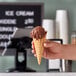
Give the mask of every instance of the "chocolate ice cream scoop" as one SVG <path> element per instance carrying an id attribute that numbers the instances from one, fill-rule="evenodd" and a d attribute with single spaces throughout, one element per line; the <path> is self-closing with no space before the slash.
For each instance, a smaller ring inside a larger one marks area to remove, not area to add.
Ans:
<path id="1" fill-rule="evenodd" d="M 42 26 L 38 26 L 34 28 L 31 32 L 31 37 L 33 38 L 40 39 L 44 37 L 45 37 L 46 33 L 47 33 L 44 28 L 40 27 Z"/>

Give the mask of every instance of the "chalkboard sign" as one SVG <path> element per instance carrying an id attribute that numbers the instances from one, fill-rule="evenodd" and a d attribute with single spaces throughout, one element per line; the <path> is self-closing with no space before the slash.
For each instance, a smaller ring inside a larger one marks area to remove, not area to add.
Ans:
<path id="1" fill-rule="evenodd" d="M 32 28 L 38 25 L 41 25 L 42 21 L 42 16 L 43 18 L 42 14 L 43 15 L 42 13 L 43 9 L 42 11 L 43 7 L 43 4 L 41 3 L 1 3 L 0 6 L 0 50 L 2 50 L 3 51 L 4 49 L 3 55 L 4 53 L 7 49 L 7 47 L 10 43 L 12 37 L 13 38 L 15 34 L 15 33 L 18 29 L 19 28 Z"/>
<path id="2" fill-rule="evenodd" d="M 4 4 L 0 4 L 0 26 L 9 26 L 7 25 L 11 26 L 9 25 L 13 26 L 20 27 L 20 28 L 25 27 L 30 25 L 31 26 L 41 25 L 42 13 L 42 4 L 33 3 L 35 4 L 31 3 L 33 4 L 29 3 L 31 4 L 26 3 L 28 4 L 23 3 L 25 4 L 20 3 L 22 4 L 18 3 L 6 3 Z"/>

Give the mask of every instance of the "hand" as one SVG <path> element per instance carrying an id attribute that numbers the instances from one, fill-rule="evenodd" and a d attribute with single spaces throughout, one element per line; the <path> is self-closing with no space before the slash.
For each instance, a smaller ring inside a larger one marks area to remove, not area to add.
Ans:
<path id="1" fill-rule="evenodd" d="M 47 40 L 44 42 L 44 46 L 43 57 L 47 59 L 57 59 L 62 58 L 62 47 L 63 45 L 59 43 Z M 32 50 L 33 48 L 32 52 L 36 58 L 36 53 L 34 45 L 34 42 L 32 40 Z"/>

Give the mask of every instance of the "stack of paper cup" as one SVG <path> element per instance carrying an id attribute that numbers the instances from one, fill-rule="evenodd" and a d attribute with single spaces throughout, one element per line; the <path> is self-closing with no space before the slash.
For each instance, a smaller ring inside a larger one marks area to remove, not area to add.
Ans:
<path id="1" fill-rule="evenodd" d="M 62 39 L 63 39 L 63 44 L 68 44 L 68 34 L 69 36 L 68 31 L 69 33 L 68 28 L 69 28 L 68 25 L 68 14 L 66 10 L 57 10 L 56 13 L 56 37 Z"/>
<path id="2" fill-rule="evenodd" d="M 42 24 L 43 28 L 47 31 L 46 39 L 54 39 L 55 37 L 55 21 L 51 19 L 43 19 Z"/>
<path id="3" fill-rule="evenodd" d="M 63 44 L 68 44 L 69 34 L 69 28 L 68 19 L 68 15 L 67 10 L 57 10 L 56 13 L 56 37 L 62 39 L 63 40 Z M 66 67 L 66 62 L 63 58 L 62 60 L 62 67 L 63 69 L 61 70 L 65 71 L 66 69 L 65 65 Z"/>

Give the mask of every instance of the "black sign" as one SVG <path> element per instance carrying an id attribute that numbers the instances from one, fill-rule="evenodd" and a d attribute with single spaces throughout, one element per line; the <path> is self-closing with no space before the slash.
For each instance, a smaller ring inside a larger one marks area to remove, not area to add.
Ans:
<path id="1" fill-rule="evenodd" d="M 0 49 L 2 49 L 6 50 L 7 47 L 10 43 L 11 38 L 13 38 L 15 34 L 15 32 L 16 32 L 18 28 L 29 28 L 27 27 L 31 28 L 36 26 L 41 25 L 42 15 L 43 4 L 41 2 L 40 4 L 34 3 L 2 3 L 4 4 L 0 4 Z"/>
<path id="2" fill-rule="evenodd" d="M 11 26 L 10 25 L 18 27 L 22 27 L 20 28 L 28 26 L 31 25 L 29 26 L 34 26 L 41 25 L 42 13 L 42 4 L 35 4 L 37 3 L 33 4 L 29 3 L 31 4 L 22 4 L 18 3 L 20 4 L 15 3 L 9 4 L 11 3 L 7 4 L 9 3 L 5 4 L 0 4 L 0 27 L 1 25 L 4 26 L 9 26 L 7 25 Z"/>

